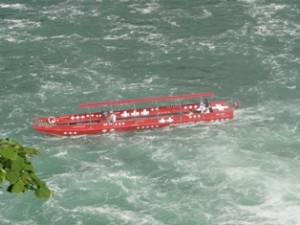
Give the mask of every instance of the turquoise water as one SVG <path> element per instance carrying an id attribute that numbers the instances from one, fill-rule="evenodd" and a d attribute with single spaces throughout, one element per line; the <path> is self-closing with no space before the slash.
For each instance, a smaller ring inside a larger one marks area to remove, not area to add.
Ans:
<path id="1" fill-rule="evenodd" d="M 299 113 L 300 23 L 300 2 L 295 0 L 238 0 L 234 1 L 212 0 L 163 1 L 159 0 L 81 0 L 15 1 L 1 0 L 0 8 L 0 137 L 10 137 L 28 145 L 32 145 L 44 150 L 44 154 L 37 156 L 33 160 L 39 175 L 55 193 L 54 197 L 47 201 L 35 199 L 32 193 L 15 196 L 6 193 L 4 188 L 0 189 L 0 220 L 2 225 L 69 224 L 83 225 L 104 224 L 128 224 L 160 225 L 164 224 L 211 225 L 300 225 L 300 142 Z M 31 122 L 34 117 L 76 112 L 78 103 L 95 101 L 158 96 L 202 92 L 213 91 L 220 100 L 239 100 L 241 108 L 235 112 L 235 119 L 229 122 L 187 126 L 142 132 L 120 133 L 69 138 L 52 137 L 34 131 Z"/>

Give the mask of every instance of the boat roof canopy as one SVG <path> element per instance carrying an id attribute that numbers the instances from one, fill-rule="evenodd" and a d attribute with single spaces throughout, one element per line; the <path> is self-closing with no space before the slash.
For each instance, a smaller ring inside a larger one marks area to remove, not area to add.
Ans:
<path id="1" fill-rule="evenodd" d="M 214 96 L 214 93 L 212 92 L 209 92 L 205 93 L 197 93 L 178 95 L 172 96 L 158 97 L 144 98 L 132 99 L 122 100 L 112 101 L 94 102 L 86 103 L 82 103 L 77 106 L 80 108 L 88 108 L 105 106 L 116 105 L 132 104 L 146 102 L 165 101 L 171 100 L 184 99 L 194 98 L 205 97 L 209 97 Z"/>

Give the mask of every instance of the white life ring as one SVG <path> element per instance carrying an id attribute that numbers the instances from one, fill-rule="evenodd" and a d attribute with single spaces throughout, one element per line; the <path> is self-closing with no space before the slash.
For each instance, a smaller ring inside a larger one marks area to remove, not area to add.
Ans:
<path id="1" fill-rule="evenodd" d="M 54 124 L 56 121 L 55 117 L 51 116 L 48 118 L 48 123 L 50 124 Z"/>

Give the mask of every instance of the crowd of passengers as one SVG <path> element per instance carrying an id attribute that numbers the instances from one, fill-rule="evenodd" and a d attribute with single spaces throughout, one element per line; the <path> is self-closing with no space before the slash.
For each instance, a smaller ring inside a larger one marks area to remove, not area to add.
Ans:
<path id="1" fill-rule="evenodd" d="M 213 110 L 207 99 L 204 99 L 204 101 L 201 101 L 198 108 L 193 112 L 197 113 L 212 113 L 213 111 Z M 111 112 L 109 120 L 111 121 L 109 122 L 116 122 L 116 115 L 112 112 Z M 103 112 L 102 110 L 101 115 L 102 117 L 106 118 L 107 114 L 107 112 Z"/>

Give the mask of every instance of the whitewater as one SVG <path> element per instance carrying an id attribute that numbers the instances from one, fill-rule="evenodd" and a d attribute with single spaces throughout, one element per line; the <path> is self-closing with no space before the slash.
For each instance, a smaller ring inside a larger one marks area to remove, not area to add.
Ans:
<path id="1" fill-rule="evenodd" d="M 35 146 L 44 152 L 32 159 L 38 174 L 55 194 L 50 200 L 37 200 L 31 192 L 19 195 L 8 194 L 4 184 L 0 189 L 0 220 L 3 225 L 75 224 L 80 225 L 108 224 L 179 225 L 300 225 L 300 110 L 299 72 L 300 64 L 300 2 L 277 0 L 202 0 L 174 1 L 148 0 L 79 0 L 15 1 L 1 0 L 0 8 L 0 138 L 9 137 L 29 146 Z M 36 132 L 32 127 L 34 117 L 80 112 L 76 105 L 86 102 L 116 100 L 203 92 L 214 91 L 216 100 L 239 101 L 240 109 L 235 111 L 235 117 L 232 121 L 190 125 L 155 130 L 76 137 L 55 137 Z"/>

